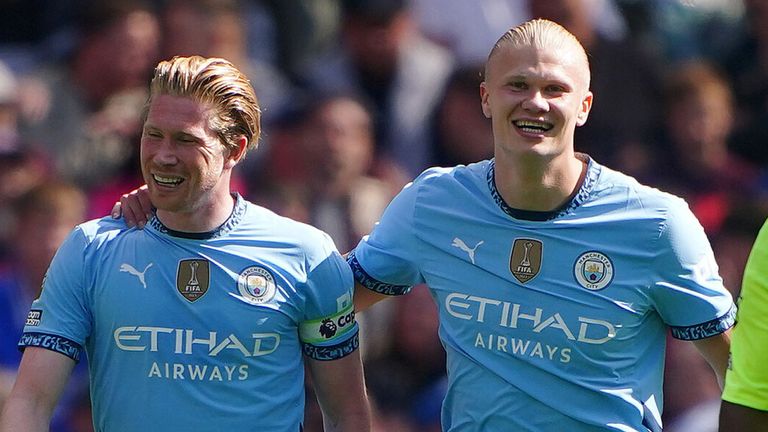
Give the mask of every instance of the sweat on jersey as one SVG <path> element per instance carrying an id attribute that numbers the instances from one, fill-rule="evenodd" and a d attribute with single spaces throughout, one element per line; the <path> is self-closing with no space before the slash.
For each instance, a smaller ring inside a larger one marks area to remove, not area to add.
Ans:
<path id="1" fill-rule="evenodd" d="M 520 211 L 507 206 L 494 184 L 494 160 L 452 168 L 429 169 L 402 190 L 387 209 L 372 233 L 347 257 L 357 280 L 369 289 L 389 295 L 405 294 L 413 284 L 427 283 L 439 310 L 439 335 L 447 353 L 448 388 L 442 411 L 442 428 L 447 432 L 502 431 L 660 431 L 661 423 L 663 363 L 667 330 L 678 339 L 697 340 L 723 332 L 733 324 L 735 309 L 730 293 L 723 287 L 707 236 L 683 200 L 640 184 L 581 155 L 588 165 L 584 182 L 571 201 L 555 212 Z"/>
<path id="2" fill-rule="evenodd" d="M 46 348 L 78 360 L 86 350 L 89 364 L 95 431 L 180 431 L 247 430 L 300 431 L 304 413 L 304 373 L 302 353 L 317 360 L 335 360 L 358 348 L 358 331 L 352 304 L 353 275 L 328 235 L 312 227 L 283 218 L 238 196 L 233 213 L 226 223 L 211 233 L 196 234 L 171 231 L 154 216 L 143 230 L 127 228 L 123 220 L 105 218 L 78 225 L 57 253 L 46 276 L 41 297 L 32 304 L 19 346 Z"/>

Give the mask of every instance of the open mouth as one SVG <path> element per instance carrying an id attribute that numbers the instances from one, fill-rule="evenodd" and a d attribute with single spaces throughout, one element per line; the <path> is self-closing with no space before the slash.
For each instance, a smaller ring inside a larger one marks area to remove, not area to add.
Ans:
<path id="1" fill-rule="evenodd" d="M 512 122 L 517 128 L 524 132 L 528 133 L 539 134 L 544 133 L 552 129 L 554 125 L 548 122 L 541 121 L 535 120 L 517 120 Z"/>
<path id="2" fill-rule="evenodd" d="M 154 181 L 158 184 L 162 186 L 172 187 L 176 186 L 180 184 L 184 181 L 184 178 L 175 176 L 162 176 L 155 174 L 152 175 Z"/>

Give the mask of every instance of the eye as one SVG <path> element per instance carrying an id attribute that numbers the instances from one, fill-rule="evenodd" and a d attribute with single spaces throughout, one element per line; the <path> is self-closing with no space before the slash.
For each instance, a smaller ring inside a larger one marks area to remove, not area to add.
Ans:
<path id="1" fill-rule="evenodd" d="M 508 87 L 512 88 L 514 90 L 526 90 L 528 87 L 527 83 L 523 81 L 513 81 L 508 83 Z"/>
<path id="2" fill-rule="evenodd" d="M 162 138 L 162 134 L 156 131 L 151 131 L 145 130 L 143 134 L 144 134 L 144 136 L 156 139 L 158 139 Z"/>
<path id="3" fill-rule="evenodd" d="M 567 92 L 566 88 L 560 85 L 550 85 L 546 87 L 546 91 L 549 93 L 554 94 L 561 94 Z"/>

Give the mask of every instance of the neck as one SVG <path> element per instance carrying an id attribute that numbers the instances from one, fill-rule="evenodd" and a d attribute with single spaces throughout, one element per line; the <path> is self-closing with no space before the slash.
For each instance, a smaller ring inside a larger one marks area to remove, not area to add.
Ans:
<path id="1" fill-rule="evenodd" d="M 576 157 L 574 153 L 563 153 L 550 158 L 535 155 L 512 158 L 506 158 L 498 154 L 496 156 L 495 180 L 497 189 L 506 203 L 513 208 L 522 210 L 546 212 L 556 210 L 572 197 L 574 193 L 581 185 L 586 169 L 586 162 Z"/>
<path id="2" fill-rule="evenodd" d="M 191 233 L 203 233 L 212 231 L 224 224 L 232 213 L 235 203 L 234 197 L 228 193 L 227 195 L 208 201 L 203 205 L 181 211 L 157 210 L 157 218 L 168 228 L 175 231 Z"/>

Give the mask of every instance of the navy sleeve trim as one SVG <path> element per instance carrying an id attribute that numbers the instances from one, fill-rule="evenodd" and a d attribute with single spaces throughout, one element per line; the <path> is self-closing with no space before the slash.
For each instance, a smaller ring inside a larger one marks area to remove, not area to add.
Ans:
<path id="1" fill-rule="evenodd" d="M 398 285 L 390 284 L 379 281 L 368 275 L 359 263 L 355 256 L 354 250 L 348 253 L 347 258 L 347 262 L 352 270 L 355 280 L 368 289 L 383 295 L 394 296 L 407 294 L 412 288 L 412 286 L 406 285 Z"/>
<path id="2" fill-rule="evenodd" d="M 735 324 L 736 310 L 735 305 L 732 305 L 729 311 L 719 318 L 697 325 L 685 327 L 671 326 L 671 333 L 674 338 L 682 340 L 691 341 L 704 339 L 724 332 Z"/>
<path id="3" fill-rule="evenodd" d="M 69 339 L 55 335 L 39 333 L 24 333 L 21 338 L 18 344 L 19 350 L 22 351 L 27 347 L 35 347 L 47 349 L 64 355 L 71 358 L 76 362 L 79 362 L 83 348 L 79 344 Z"/>
<path id="4" fill-rule="evenodd" d="M 356 331 L 354 336 L 343 342 L 332 346 L 321 346 L 306 344 L 302 344 L 302 348 L 305 355 L 315 360 L 326 361 L 340 359 L 352 353 L 359 348 L 359 331 Z"/>

